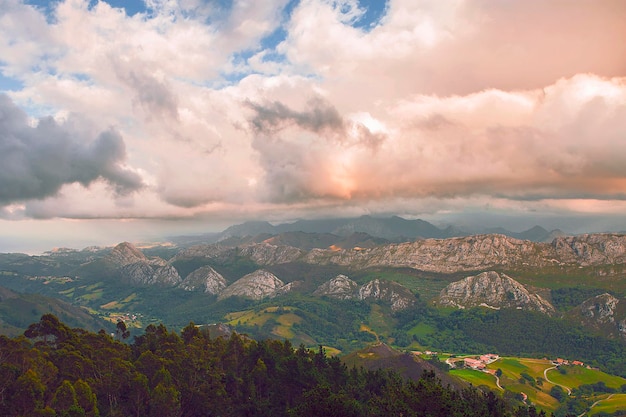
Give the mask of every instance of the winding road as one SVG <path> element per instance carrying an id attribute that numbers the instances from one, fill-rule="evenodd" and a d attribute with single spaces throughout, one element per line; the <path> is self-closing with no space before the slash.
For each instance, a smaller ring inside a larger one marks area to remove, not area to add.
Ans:
<path id="1" fill-rule="evenodd" d="M 593 408 L 599 403 L 603 401 L 611 399 L 615 394 L 610 394 L 607 398 L 601 399 L 596 401 L 585 411 L 579 415 L 578 416 L 578 417 L 582 417 L 586 414 L 591 411 L 592 407 Z"/>
<path id="2" fill-rule="evenodd" d="M 563 388 L 567 391 L 569 397 L 570 394 L 571 396 L 571 390 L 569 387 L 562 385 L 550 380 L 547 375 L 547 372 L 550 370 L 559 368 L 556 366 L 552 366 L 554 367 L 550 367 L 544 370 L 544 379 L 548 382 L 554 385 L 557 385 Z"/>

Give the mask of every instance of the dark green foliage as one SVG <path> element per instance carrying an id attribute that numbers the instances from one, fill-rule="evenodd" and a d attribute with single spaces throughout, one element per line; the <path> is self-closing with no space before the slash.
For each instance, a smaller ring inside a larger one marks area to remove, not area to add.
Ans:
<path id="1" fill-rule="evenodd" d="M 576 396 L 582 396 L 580 395 L 589 396 L 596 394 L 609 393 L 615 393 L 619 391 L 614 388 L 606 386 L 606 383 L 603 381 L 599 381 L 592 384 L 584 384 L 577 387 L 572 390 L 572 394 Z"/>
<path id="2" fill-rule="evenodd" d="M 588 299 L 606 292 L 607 291 L 599 288 L 579 287 L 568 287 L 553 289 L 551 290 L 552 304 L 559 310 L 564 311 L 577 306 Z"/>
<path id="3" fill-rule="evenodd" d="M 557 318 L 552 318 L 537 312 L 507 309 L 497 311 L 477 308 L 466 310 L 456 310 L 450 313 L 430 309 L 427 316 L 406 324 L 402 329 L 409 329 L 417 323 L 425 322 L 438 330 L 434 333 L 416 338 L 422 345 L 435 347 L 443 351 L 460 352 L 479 352 L 492 351 L 504 355 L 535 357 L 554 357 L 561 356 L 575 358 L 618 375 L 626 376 L 626 346 L 618 340 L 613 340 L 587 333 L 581 327 Z"/>
<path id="4" fill-rule="evenodd" d="M 562 402 L 566 399 L 567 395 L 561 386 L 557 385 L 554 385 L 550 391 L 550 395 L 556 399 L 560 402 Z"/>
<path id="5" fill-rule="evenodd" d="M 96 334 L 77 329 L 71 329 L 49 316 L 44 316 L 29 332 L 35 344 L 23 337 L 12 339 L 0 337 L 2 357 L 0 387 L 0 416 L 30 415 L 67 416 L 170 416 L 180 417 L 209 416 L 387 416 L 391 415 L 447 417 L 464 416 L 518 416 L 497 396 L 470 388 L 456 391 L 442 385 L 433 372 L 425 372 L 420 379 L 406 382 L 397 375 L 386 371 L 349 370 L 339 359 L 327 357 L 322 346 L 316 351 L 307 350 L 304 346 L 294 349 L 290 343 L 271 340 L 257 342 L 234 333 L 229 339 L 210 337 L 190 323 L 179 336 L 161 325 L 151 325 L 129 346 L 102 332 Z M 54 335 L 54 342 L 43 341 L 43 335 Z"/>

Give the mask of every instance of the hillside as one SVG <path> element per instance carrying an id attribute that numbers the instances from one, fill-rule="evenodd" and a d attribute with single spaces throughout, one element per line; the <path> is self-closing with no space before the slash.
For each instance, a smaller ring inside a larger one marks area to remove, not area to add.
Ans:
<path id="1" fill-rule="evenodd" d="M 341 361 L 351 368 L 355 367 L 358 368 L 362 367 L 367 370 L 374 371 L 383 369 L 392 370 L 397 373 L 406 380 L 419 380 L 425 372 L 433 373 L 444 385 L 448 385 L 458 390 L 468 386 L 460 382 L 459 379 L 451 377 L 448 373 L 442 370 L 438 367 L 416 355 L 411 353 L 405 353 L 398 351 L 383 343 L 377 343 L 351 353 L 341 357 Z"/>
<path id="2" fill-rule="evenodd" d="M 92 333 L 69 328 L 52 315 L 44 315 L 40 321 L 32 324 L 26 334 L 27 340 L 16 340 L 0 336 L 3 355 L 3 367 L 9 370 L 0 381 L 0 416 L 40 415 L 131 416 L 243 416 L 307 417 L 322 416 L 371 417 L 387 415 L 427 415 L 435 417 L 471 417 L 475 416 L 514 417 L 515 409 L 498 397 L 471 388 L 455 391 L 444 385 L 431 373 L 423 374 L 421 378 L 404 382 L 391 373 L 346 368 L 337 358 L 328 358 L 321 349 L 314 351 L 301 347 L 296 349 L 288 342 L 266 340 L 257 342 L 234 333 L 228 337 L 213 337 L 191 323 L 179 333 L 169 331 L 165 326 L 148 326 L 143 335 L 135 339 L 129 346 L 104 333 Z"/>
<path id="3" fill-rule="evenodd" d="M 38 256 L 14 254 L 0 256 L 0 270 L 3 285 L 14 290 L 54 297 L 87 309 L 93 314 L 112 323 L 122 318 L 133 333 L 152 323 L 181 328 L 191 320 L 202 324 L 228 322 L 237 330 L 259 338 L 284 338 L 310 346 L 323 345 L 346 353 L 363 347 L 376 340 L 400 348 L 464 351 L 487 350 L 502 354 L 563 355 L 573 353 L 598 367 L 626 375 L 624 364 L 626 344 L 619 341 L 624 314 L 626 235 L 600 234 L 556 238 L 550 243 L 540 243 L 498 235 L 482 235 L 443 239 L 425 239 L 401 243 L 377 242 L 367 234 L 349 235 L 340 248 L 336 235 L 286 231 L 282 234 L 245 239 L 234 236 L 221 242 L 174 249 L 170 246 L 141 248 L 126 241 L 112 248 L 77 251 L 61 250 Z M 603 303 L 591 299 L 606 293 L 618 301 Z M 316 248 L 321 245 L 333 242 L 332 247 Z"/>
<path id="4" fill-rule="evenodd" d="M 85 309 L 77 307 L 56 298 L 43 296 L 38 294 L 23 294 L 15 292 L 0 286 L 0 334 L 15 336 L 21 334 L 26 328 L 30 324 L 38 320 L 45 313 L 51 313 L 63 319 L 69 326 L 82 328 L 94 331 L 105 329 L 109 331 L 114 328 L 114 324 L 97 318 L 90 314 Z"/>

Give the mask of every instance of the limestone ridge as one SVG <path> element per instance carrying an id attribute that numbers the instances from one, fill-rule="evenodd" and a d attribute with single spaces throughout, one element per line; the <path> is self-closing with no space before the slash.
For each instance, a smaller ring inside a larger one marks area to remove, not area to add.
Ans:
<path id="1" fill-rule="evenodd" d="M 219 244 L 196 245 L 181 251 L 171 259 L 171 263 L 192 259 L 217 260 L 223 261 L 240 256 L 247 257 L 259 265 L 272 265 L 293 262 L 303 257 L 307 252 L 291 246 L 283 245 L 275 245 L 264 242 L 260 243 L 252 243 L 235 247 L 230 247 Z"/>
<path id="2" fill-rule="evenodd" d="M 154 285 L 173 286 L 177 285 L 181 282 L 181 278 L 175 268 L 162 259 L 157 257 L 151 258 L 146 257 L 142 252 L 133 245 L 127 242 L 123 242 L 112 249 L 105 259 L 106 263 L 115 269 L 123 280 L 128 282 L 133 285 Z"/>
<path id="3" fill-rule="evenodd" d="M 543 267 L 557 265 L 564 266 L 588 266 L 626 263 L 626 235 L 608 233 L 555 238 L 551 243 L 540 243 L 517 239 L 501 235 L 479 235 L 466 237 L 443 239 L 428 239 L 396 244 L 383 245 L 367 249 L 335 250 L 313 249 L 306 254 L 302 261 L 313 264 L 328 265 L 332 264 L 361 269 L 373 267 L 405 267 L 425 271 L 443 273 L 453 273 L 465 271 L 488 270 L 497 267 Z"/>
<path id="4" fill-rule="evenodd" d="M 467 308 L 481 306 L 497 309 L 504 308 L 515 308 L 536 311 L 548 314 L 554 314 L 555 310 L 551 303 L 544 299 L 539 295 L 531 292 L 520 283 L 505 274 L 499 274 L 493 271 L 488 271 L 475 276 L 469 276 L 462 280 L 451 283 L 441 291 L 437 303 L 441 306 L 451 306 L 459 308 Z"/>
<path id="5" fill-rule="evenodd" d="M 606 264 L 621 264 L 626 263 L 626 235 L 620 234 L 588 234 L 570 237 L 564 237 L 556 238 L 551 245 L 554 249 L 559 260 L 564 263 L 576 263 L 582 266 L 588 266 Z"/>
<path id="6" fill-rule="evenodd" d="M 179 287 L 187 291 L 196 291 L 201 290 L 206 293 L 216 295 L 223 291 L 228 286 L 227 282 L 222 275 L 217 272 L 210 266 L 203 266 L 190 273 L 179 285 Z"/>
<path id="7" fill-rule="evenodd" d="M 221 292 L 218 297 L 219 300 L 234 296 L 238 296 L 248 298 L 255 300 L 260 300 L 264 298 L 271 297 L 284 293 L 285 283 L 268 271 L 262 270 L 258 270 L 248 274 L 236 281 Z"/>
<path id="8" fill-rule="evenodd" d="M 271 265 L 289 263 L 297 260 L 303 256 L 306 252 L 300 249 L 291 246 L 281 245 L 274 245 L 263 242 L 258 244 L 247 245 L 240 248 L 240 255 L 249 257 L 252 260 L 259 265 Z"/>
<path id="9" fill-rule="evenodd" d="M 195 245 L 181 250 L 169 261 L 174 264 L 177 261 L 184 261 L 192 259 L 221 260 L 229 259 L 228 257 L 236 253 L 236 248 L 226 246 L 219 244 L 203 244 L 199 245 Z"/>
<path id="10" fill-rule="evenodd" d="M 359 287 L 358 284 L 344 275 L 339 275 L 321 285 L 312 293 L 314 295 L 346 300 L 352 299 L 365 301 L 366 300 L 379 300 L 385 302 L 391 306 L 392 311 L 399 311 L 410 307 L 415 304 L 416 298 L 409 289 L 395 282 L 375 279 Z"/>
<path id="11" fill-rule="evenodd" d="M 499 268 L 538 268 L 554 266 L 568 266 L 569 267 L 626 264 L 626 234 L 606 234 L 590 234 L 571 237 L 557 237 L 550 243 L 541 243 L 517 239 L 498 234 L 480 235 L 443 239 L 427 239 L 401 243 L 385 244 L 367 248 L 362 247 L 346 249 L 337 248 L 327 249 L 314 248 L 308 251 L 285 245 L 272 245 L 269 239 L 260 243 L 252 243 L 237 247 L 229 247 L 219 244 L 193 246 L 183 250 L 173 258 L 172 263 L 178 260 L 201 259 L 209 261 L 231 259 L 237 256 L 245 256 L 262 266 L 298 262 L 321 265 L 337 265 L 357 269 L 363 269 L 377 267 L 410 268 L 428 272 L 445 273 L 469 272 Z"/>

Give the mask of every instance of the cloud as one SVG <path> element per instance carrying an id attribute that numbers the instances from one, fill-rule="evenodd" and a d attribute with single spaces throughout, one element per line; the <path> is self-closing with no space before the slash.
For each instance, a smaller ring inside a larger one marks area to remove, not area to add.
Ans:
<path id="1" fill-rule="evenodd" d="M 626 199 L 626 145 L 622 139 L 626 128 L 626 84 L 624 79 L 605 79 L 584 74 L 568 79 L 563 79 L 545 89 L 509 93 L 492 89 L 470 95 L 443 97 L 422 95 L 407 99 L 388 109 L 381 121 L 362 114 L 343 115 L 330 103 L 321 99 L 309 101 L 304 110 L 297 110 L 280 102 L 251 105 L 255 112 L 251 119 L 253 144 L 264 172 L 263 180 L 265 201 L 287 204 L 306 201 L 356 201 L 365 204 L 397 198 L 468 198 L 474 196 L 488 196 L 518 200 L 565 199 Z"/>
<path id="2" fill-rule="evenodd" d="M 144 71 L 140 63 L 123 63 L 113 58 L 116 62 L 114 66 L 119 78 L 130 90 L 134 91 L 134 100 L 137 105 L 141 106 L 149 118 L 154 118 L 167 117 L 176 119 L 178 116 L 178 101 L 175 94 L 165 81 L 159 80 L 154 76 Z"/>
<path id="3" fill-rule="evenodd" d="M 264 189 L 259 195 L 262 201 L 291 204 L 301 201 L 309 201 L 319 199 L 341 200 L 350 198 L 353 191 L 351 160 L 353 153 L 367 152 L 370 156 L 376 152 L 386 138 L 385 134 L 371 130 L 358 118 L 366 118 L 362 114 L 352 119 L 344 119 L 337 109 L 321 97 L 316 97 L 307 101 L 304 110 L 296 110 L 279 101 L 262 104 L 251 103 L 247 104 L 254 110 L 254 115 L 250 120 L 253 148 L 258 152 L 260 164 L 264 171 L 263 180 Z"/>
<path id="4" fill-rule="evenodd" d="M 30 125 L 26 114 L 21 110 L 5 95 L 0 95 L 0 184 L 0 204 L 6 204 L 31 199 L 42 199 L 55 195 L 64 184 L 79 183 L 87 188 L 94 180 L 102 179 L 112 186 L 118 194 L 124 194 L 141 188 L 142 180 L 137 174 L 123 165 L 126 156 L 124 142 L 121 136 L 114 130 L 104 131 L 91 138 L 79 129 L 75 129 L 70 123 L 60 124 L 51 118 L 40 118 L 35 128 Z"/>
<path id="5" fill-rule="evenodd" d="M 130 15 L 104 1 L 68 0 L 56 2 L 47 14 L 18 0 L 0 0 L 0 70 L 3 76 L 19 80 L 23 88 L 9 93 L 14 103 L 39 121 L 32 126 L 25 113 L 3 98 L 2 143 L 1 203 L 5 217 L 132 218 L 191 218 L 264 217 L 276 220 L 300 215 L 433 212 L 497 206 L 505 210 L 546 210 L 550 207 L 591 210 L 579 201 L 607 210 L 601 201 L 622 202 L 626 191 L 625 104 L 626 45 L 614 40 L 626 38 L 625 3 L 620 0 L 577 1 L 567 4 L 530 0 L 525 2 L 390 0 L 376 25 L 364 28 L 366 2 L 321 0 L 251 2 L 245 1 L 223 2 L 150 0 L 146 12 Z"/>
<path id="6" fill-rule="evenodd" d="M 309 100 L 307 104 L 307 109 L 301 112 L 291 109 L 283 103 L 276 101 L 263 105 L 251 103 L 249 105 L 255 111 L 256 115 L 251 122 L 257 132 L 266 134 L 278 130 L 285 128 L 288 124 L 292 123 L 303 129 L 318 133 L 324 130 L 337 130 L 343 128 L 343 120 L 336 108 L 319 98 Z"/>
<path id="7" fill-rule="evenodd" d="M 294 11 L 288 25 L 288 36 L 280 48 L 294 65 L 317 74 L 325 79 L 327 87 L 339 101 L 368 102 L 410 94 L 465 95 L 491 88 L 507 91 L 536 89 L 580 73 L 591 73 L 608 77 L 622 76 L 626 71 L 626 45 L 614 40 L 626 38 L 626 26 L 622 23 L 626 10 L 626 3 L 619 0 L 583 1 L 569 2 L 565 8 L 562 3 L 538 0 L 493 2 L 484 0 L 435 2 L 427 0 L 397 0 L 390 2 L 387 12 L 380 25 L 368 32 L 344 23 L 341 10 L 333 7 L 334 2 L 303 0 Z"/>

